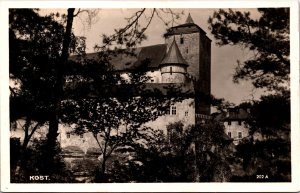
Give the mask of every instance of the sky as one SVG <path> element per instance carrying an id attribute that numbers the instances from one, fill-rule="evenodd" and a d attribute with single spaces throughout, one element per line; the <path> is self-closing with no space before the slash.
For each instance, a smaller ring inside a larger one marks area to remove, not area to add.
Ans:
<path id="1" fill-rule="evenodd" d="M 258 99 L 262 92 L 263 91 L 254 89 L 250 82 L 242 81 L 239 84 L 233 83 L 232 78 L 237 61 L 243 61 L 252 56 L 252 53 L 238 46 L 224 46 L 220 47 L 216 45 L 216 41 L 208 28 L 208 19 L 216 9 L 174 9 L 172 10 L 179 13 L 184 12 L 174 25 L 183 24 L 187 17 L 188 13 L 190 13 L 195 23 L 204 30 L 212 41 L 211 56 L 211 91 L 214 96 L 219 98 L 223 98 L 228 101 L 237 104 L 253 99 Z M 95 44 L 101 45 L 101 38 L 102 34 L 110 35 L 114 33 L 114 29 L 124 27 L 127 23 L 125 19 L 133 15 L 138 9 L 99 9 L 98 12 L 91 25 L 87 25 L 86 19 L 88 14 L 83 13 L 74 19 L 73 28 L 75 35 L 86 37 L 87 53 L 94 52 L 93 48 Z M 145 46 L 164 43 L 163 35 L 167 28 L 162 20 L 155 16 L 145 33 L 148 38 L 139 46 Z M 250 11 L 253 18 L 259 17 L 259 13 L 254 9 L 239 9 L 242 11 Z M 170 20 L 170 16 L 167 14 L 162 14 L 164 21 Z M 50 10 L 41 10 L 42 14 L 48 13 Z M 150 17 L 150 13 L 149 11 L 145 13 Z M 146 20 L 142 20 L 141 24 L 145 23 Z M 60 12 L 64 12 L 64 10 L 59 10 Z M 51 10 L 53 12 L 58 10 Z"/>

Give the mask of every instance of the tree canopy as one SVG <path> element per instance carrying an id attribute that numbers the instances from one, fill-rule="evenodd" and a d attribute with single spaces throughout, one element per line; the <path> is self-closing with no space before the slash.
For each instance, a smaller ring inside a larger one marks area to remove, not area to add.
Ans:
<path id="1" fill-rule="evenodd" d="M 290 55 L 289 12 L 289 8 L 262 8 L 257 10 L 259 15 L 259 18 L 252 17 L 250 11 L 246 12 L 236 11 L 231 9 L 227 10 L 221 9 L 215 12 L 208 20 L 210 30 L 216 39 L 219 46 L 230 45 L 240 46 L 254 52 L 252 57 L 243 62 L 238 62 L 233 79 L 237 82 L 243 79 L 250 80 L 256 88 L 266 88 L 270 90 L 284 90 L 289 89 L 290 67 Z"/>

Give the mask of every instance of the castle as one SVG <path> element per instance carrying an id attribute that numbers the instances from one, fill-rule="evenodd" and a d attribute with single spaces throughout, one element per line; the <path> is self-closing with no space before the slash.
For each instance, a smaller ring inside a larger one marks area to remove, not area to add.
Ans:
<path id="1" fill-rule="evenodd" d="M 112 58 L 111 61 L 115 71 L 119 73 L 124 78 L 128 77 L 129 73 L 142 63 L 142 61 L 149 60 L 148 69 L 146 74 L 149 78 L 148 87 L 153 88 L 164 89 L 165 85 L 174 84 L 178 85 L 186 92 L 192 93 L 191 96 L 171 106 L 166 114 L 159 117 L 154 121 L 149 122 L 144 125 L 157 129 L 162 129 L 166 135 L 166 126 L 170 123 L 181 121 L 185 127 L 194 124 L 198 121 L 203 122 L 210 117 L 210 105 L 202 100 L 200 96 L 209 96 L 211 92 L 211 40 L 207 37 L 205 32 L 199 26 L 195 24 L 190 14 L 189 14 L 184 24 L 169 28 L 164 35 L 165 43 L 144 47 L 136 48 L 136 57 L 132 57 L 120 54 Z M 93 136 L 88 133 L 78 136 L 69 133 L 67 128 L 62 128 L 59 139 L 63 148 L 67 146 L 78 146 L 87 148 L 95 146 L 97 148 L 97 144 L 88 139 Z M 93 53 L 86 56 L 90 58 L 96 58 L 97 54 Z"/>
<path id="2" fill-rule="evenodd" d="M 170 123 L 181 121 L 186 126 L 194 124 L 198 121 L 203 122 L 210 118 L 210 104 L 204 101 L 202 97 L 211 95 L 211 40 L 207 37 L 205 32 L 199 26 L 195 24 L 190 14 L 189 14 L 184 24 L 169 28 L 164 35 L 165 43 L 144 47 L 137 48 L 136 53 L 137 57 L 131 57 L 120 54 L 112 58 L 111 62 L 115 71 L 121 74 L 121 76 L 126 77 L 130 71 L 134 69 L 142 63 L 146 59 L 150 61 L 146 75 L 150 78 L 148 82 L 149 87 L 163 89 L 166 85 L 173 84 L 177 85 L 187 92 L 192 93 L 189 97 L 171 106 L 166 114 L 159 117 L 154 121 L 149 122 L 144 125 L 157 129 L 163 129 L 166 134 L 166 126 Z M 58 137 L 62 148 L 70 146 L 75 147 L 79 147 L 86 153 L 91 148 L 97 148 L 98 146 L 91 133 L 87 133 L 80 135 L 76 135 L 71 133 L 72 128 L 67 128 L 60 124 L 60 133 Z M 92 53 L 87 56 L 92 58 L 97 56 L 97 53 Z"/>

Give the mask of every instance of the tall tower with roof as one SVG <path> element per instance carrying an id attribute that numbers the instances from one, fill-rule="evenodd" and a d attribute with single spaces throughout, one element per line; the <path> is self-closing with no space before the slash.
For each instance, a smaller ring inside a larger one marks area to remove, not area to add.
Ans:
<path id="1" fill-rule="evenodd" d="M 191 77 L 194 81 L 195 90 L 197 94 L 196 98 L 196 102 L 195 106 L 196 114 L 210 115 L 210 105 L 206 99 L 207 99 L 211 92 L 211 40 L 206 36 L 206 32 L 193 22 L 194 21 L 189 13 L 185 23 L 180 25 L 169 28 L 164 35 L 168 50 L 170 50 L 172 46 L 174 38 L 183 59 L 188 63 L 187 72 Z"/>
<path id="2" fill-rule="evenodd" d="M 183 83 L 185 82 L 188 64 L 187 63 L 184 59 L 181 53 L 175 40 L 174 38 L 173 41 L 167 53 L 162 61 L 160 65 L 160 69 L 162 77 L 162 83 Z"/>

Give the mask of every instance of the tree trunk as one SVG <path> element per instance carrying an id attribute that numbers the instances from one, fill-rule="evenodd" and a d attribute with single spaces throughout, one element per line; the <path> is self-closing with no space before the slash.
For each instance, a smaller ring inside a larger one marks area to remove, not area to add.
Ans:
<path id="1" fill-rule="evenodd" d="M 61 96 L 63 92 L 64 74 L 63 70 L 68 60 L 69 52 L 69 46 L 71 41 L 72 29 L 75 8 L 69 8 L 68 11 L 66 29 L 64 36 L 64 38 L 62 48 L 62 52 L 60 60 L 57 64 L 56 69 L 56 76 L 57 80 L 55 86 L 54 84 L 53 97 L 53 108 L 51 112 L 49 123 L 49 130 L 47 135 L 46 150 L 45 152 L 46 156 L 46 161 L 48 165 L 49 166 L 45 167 L 51 170 L 53 166 L 55 154 L 56 154 L 56 142 L 58 134 L 59 115 L 60 109 Z"/>

